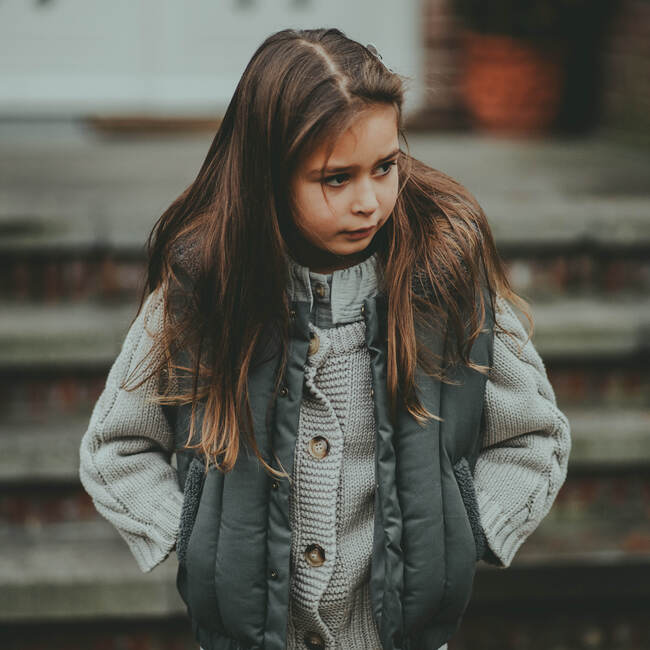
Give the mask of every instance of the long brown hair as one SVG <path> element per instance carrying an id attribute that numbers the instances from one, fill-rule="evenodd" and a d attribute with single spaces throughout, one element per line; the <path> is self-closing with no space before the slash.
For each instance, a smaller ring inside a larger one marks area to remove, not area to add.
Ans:
<path id="1" fill-rule="evenodd" d="M 348 38 L 339 29 L 283 30 L 269 36 L 254 53 L 240 80 L 195 181 L 164 211 L 148 238 L 148 273 L 138 312 L 151 292 L 160 289 L 164 298 L 163 325 L 154 337 L 149 374 L 128 390 L 134 389 L 156 373 L 160 381 L 156 401 L 162 404 L 192 404 L 192 418 L 186 448 L 197 448 L 224 473 L 234 468 L 242 438 L 272 475 L 287 476 L 265 462 L 254 439 L 247 385 L 248 371 L 266 340 L 278 341 L 282 352 L 275 388 L 276 395 L 286 366 L 289 314 L 287 253 L 294 229 L 289 181 L 301 160 L 323 142 L 333 143 L 366 108 L 380 103 L 396 108 L 399 134 L 404 141 L 402 109 L 405 78 L 386 68 L 374 50 Z M 486 374 L 489 368 L 471 363 L 469 352 L 483 326 L 487 307 L 494 312 L 496 292 L 518 304 L 534 327 L 525 302 L 512 292 L 482 208 L 460 183 L 402 151 L 398 161 L 400 185 L 394 211 L 370 244 L 377 252 L 381 281 L 388 307 L 388 355 L 387 386 L 393 417 L 400 399 L 418 421 L 437 416 L 426 411 L 417 398 L 414 380 L 416 365 L 444 382 L 447 367 L 460 362 Z M 429 354 L 424 345 L 417 345 L 416 323 L 446 329 L 456 343 L 447 347 L 447 359 Z M 203 416 L 200 436 L 195 436 L 195 415 L 200 405 Z"/>

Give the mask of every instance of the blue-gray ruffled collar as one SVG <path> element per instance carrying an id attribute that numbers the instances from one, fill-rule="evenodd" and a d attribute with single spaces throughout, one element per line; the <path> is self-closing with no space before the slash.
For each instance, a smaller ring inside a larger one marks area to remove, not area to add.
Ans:
<path id="1" fill-rule="evenodd" d="M 379 281 L 377 251 L 355 265 L 324 274 L 315 272 L 300 264 L 286 252 L 286 258 L 289 265 L 289 276 L 288 291 L 290 300 L 308 302 L 313 321 L 320 327 L 327 327 L 362 320 L 361 307 L 365 299 L 375 295 L 378 291 Z"/>

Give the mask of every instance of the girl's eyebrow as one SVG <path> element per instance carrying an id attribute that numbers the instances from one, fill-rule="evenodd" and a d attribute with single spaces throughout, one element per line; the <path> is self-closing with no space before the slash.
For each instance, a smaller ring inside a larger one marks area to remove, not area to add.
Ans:
<path id="1" fill-rule="evenodd" d="M 359 165 L 353 165 L 345 167 L 329 168 L 325 169 L 324 173 L 329 174 L 355 169 L 358 169 Z M 400 149 L 398 148 L 388 154 L 384 156 L 379 158 L 373 165 L 373 167 L 379 164 L 384 161 L 393 157 L 400 153 Z M 320 169 L 315 169 L 310 173 L 320 175 Z"/>

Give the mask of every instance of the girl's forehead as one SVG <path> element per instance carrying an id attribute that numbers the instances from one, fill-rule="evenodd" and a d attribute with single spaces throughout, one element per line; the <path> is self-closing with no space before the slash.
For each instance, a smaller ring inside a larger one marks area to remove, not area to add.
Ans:
<path id="1" fill-rule="evenodd" d="M 393 150 L 398 142 L 397 116 L 394 107 L 387 105 L 381 105 L 367 109 L 361 113 L 348 128 L 339 133 L 330 134 L 321 139 L 304 158 L 304 164 L 310 167 L 323 167 L 327 161 L 328 166 L 344 166 L 349 163 L 349 159 L 359 159 L 370 158 L 374 160 L 378 157 L 385 156 Z"/>

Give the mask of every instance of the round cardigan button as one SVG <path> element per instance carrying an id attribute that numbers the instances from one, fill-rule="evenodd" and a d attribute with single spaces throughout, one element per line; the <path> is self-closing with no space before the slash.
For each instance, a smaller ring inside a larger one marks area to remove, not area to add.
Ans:
<path id="1" fill-rule="evenodd" d="M 320 545 L 316 544 L 309 544 L 305 549 L 304 555 L 307 562 L 312 566 L 318 567 L 322 565 L 325 561 L 325 554 L 324 550 Z"/>
<path id="2" fill-rule="evenodd" d="M 328 441 L 325 437 L 321 436 L 316 436 L 309 441 L 309 453 L 315 458 L 319 460 L 323 458 L 327 455 L 329 451 L 330 445 Z"/>
<path id="3" fill-rule="evenodd" d="M 315 354 L 318 350 L 320 341 L 319 336 L 314 332 L 310 332 L 310 340 L 308 354 L 311 355 Z"/>
<path id="4" fill-rule="evenodd" d="M 314 632 L 310 632 L 305 635 L 304 640 L 305 645 L 308 649 L 313 650 L 318 650 L 324 648 L 324 642 L 321 636 Z"/>

